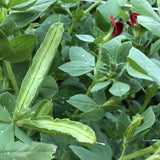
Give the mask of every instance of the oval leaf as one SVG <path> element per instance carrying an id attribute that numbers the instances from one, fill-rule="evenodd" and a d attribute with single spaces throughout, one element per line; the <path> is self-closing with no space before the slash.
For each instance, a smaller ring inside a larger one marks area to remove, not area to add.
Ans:
<path id="1" fill-rule="evenodd" d="M 77 38 L 85 42 L 94 42 L 95 38 L 90 35 L 76 35 Z"/>
<path id="2" fill-rule="evenodd" d="M 72 96 L 67 102 L 73 106 L 79 109 L 84 112 L 88 112 L 92 110 L 93 110 L 99 106 L 90 98 L 86 95 L 81 94 L 77 94 L 79 95 Z"/>
<path id="3" fill-rule="evenodd" d="M 59 69 L 60 69 L 65 72 L 66 72 L 72 76 L 79 76 L 87 73 L 93 70 L 93 67 L 92 67 L 85 63 L 84 62 L 72 61 L 73 62 L 68 62 L 60 66 Z"/>
<path id="4" fill-rule="evenodd" d="M 137 71 L 144 74 L 149 76 L 152 77 L 157 84 L 160 85 L 160 68 L 157 64 L 152 61 L 140 51 L 137 49 L 133 47 L 132 47 L 129 54 L 128 59 L 130 66 Z"/>
<path id="5" fill-rule="evenodd" d="M 108 86 L 111 82 L 109 79 L 108 81 L 95 84 L 91 91 L 91 92 L 95 92 Z"/>
<path id="6" fill-rule="evenodd" d="M 52 154 L 55 153 L 57 147 L 51 144 L 44 143 L 38 142 L 32 142 L 32 145 L 25 144 L 19 141 L 18 141 L 14 143 L 14 147 L 12 149 L 6 150 L 2 150 L 0 153 L 1 160 L 21 160 L 25 158 L 27 160 L 37 160 L 35 159 L 42 160 L 51 160 L 53 158 Z"/>
<path id="7" fill-rule="evenodd" d="M 120 97 L 126 93 L 130 90 L 130 86 L 128 84 L 116 81 L 115 81 L 112 86 L 109 90 L 109 91 L 112 95 L 119 96 Z"/>
<path id="8" fill-rule="evenodd" d="M 69 52 L 70 60 L 72 61 L 76 61 L 78 64 L 78 62 L 82 62 L 87 64 L 91 66 L 95 66 L 95 57 L 91 54 L 82 48 L 73 46 L 73 47 L 70 48 L 70 54 Z"/>

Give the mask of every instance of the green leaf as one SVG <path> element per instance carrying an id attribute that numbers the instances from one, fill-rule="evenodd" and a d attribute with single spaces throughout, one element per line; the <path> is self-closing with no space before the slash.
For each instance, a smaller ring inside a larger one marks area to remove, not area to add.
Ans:
<path id="1" fill-rule="evenodd" d="M 117 38 L 115 38 L 105 43 L 102 47 L 102 51 L 101 60 L 107 64 L 107 65 L 109 64 L 116 63 L 117 52 L 119 47 L 120 47 L 121 43 L 119 39 Z"/>
<path id="2" fill-rule="evenodd" d="M 112 86 L 109 90 L 109 92 L 113 95 L 121 97 L 122 96 L 130 90 L 130 86 L 128 84 L 117 81 L 115 81 Z"/>
<path id="3" fill-rule="evenodd" d="M 76 0 L 60 0 L 61 2 L 66 3 L 76 3 L 78 1 Z"/>
<path id="4" fill-rule="evenodd" d="M 108 81 L 102 82 L 95 84 L 91 90 L 91 92 L 95 92 L 108 86 L 111 82 L 109 79 Z"/>
<path id="5" fill-rule="evenodd" d="M 20 160 L 24 159 L 29 160 L 37 160 L 35 159 L 42 160 L 51 160 L 53 158 L 52 155 L 56 150 L 56 146 L 55 146 L 51 144 L 36 142 L 32 142 L 32 145 L 28 145 L 23 143 L 19 141 L 17 141 L 12 149 L 8 150 L 0 150 L 0 154 L 1 160 L 14 160 L 12 159 Z"/>
<path id="6" fill-rule="evenodd" d="M 12 117 L 13 114 L 15 109 L 16 103 L 14 96 L 8 92 L 6 92 L 0 95 L 0 104 L 3 108 L 4 106 Z"/>
<path id="7" fill-rule="evenodd" d="M 99 36 L 100 37 L 95 38 L 94 43 L 98 44 L 102 44 L 103 42 L 103 38 Z"/>
<path id="8" fill-rule="evenodd" d="M 15 12 L 9 15 L 7 18 L 12 19 L 14 22 L 15 20 L 15 22 L 19 28 L 24 27 L 31 22 L 40 16 L 40 14 L 46 10 L 49 6 L 53 4 L 56 0 L 37 0 L 35 4 L 26 10 L 22 12 Z"/>
<path id="9" fill-rule="evenodd" d="M 133 75 L 130 76 L 126 73 L 128 72 L 122 72 L 124 73 L 120 76 L 119 76 L 117 80 L 127 84 L 131 87 L 130 88 L 129 93 L 132 94 L 139 92 L 141 89 L 141 84 L 139 80 L 139 79 L 134 78 L 130 77 Z"/>
<path id="10" fill-rule="evenodd" d="M 130 50 L 132 46 L 131 42 L 125 42 L 121 44 L 118 49 L 117 54 L 117 58 L 116 56 L 117 60 L 116 58 L 117 63 L 127 62 L 127 57 L 129 53 L 129 49 Z"/>
<path id="11" fill-rule="evenodd" d="M 20 0 L 22 1 L 12 0 L 9 6 L 12 10 L 15 10 L 22 11 L 27 9 L 34 5 L 34 2 L 35 4 L 37 0 L 22 0 L 24 1 Z"/>
<path id="12" fill-rule="evenodd" d="M 44 78 L 48 71 L 53 59 L 54 58 L 62 36 L 63 32 L 63 25 L 60 23 L 56 24 L 53 24 L 47 33 L 45 38 L 41 45 L 37 51 L 32 61 L 32 64 L 27 73 L 25 77 L 22 82 L 20 90 L 17 101 L 17 105 L 16 110 L 17 114 L 20 114 L 26 112 L 30 106 Z"/>
<path id="13" fill-rule="evenodd" d="M 145 79 L 150 81 L 154 81 L 151 77 L 147 75 L 137 71 L 138 70 L 133 69 L 130 65 L 128 68 L 127 66 L 127 71 L 129 75 L 134 77 L 137 78 Z"/>
<path id="14" fill-rule="evenodd" d="M 10 55 L 10 62 L 17 62 L 15 63 L 20 62 L 26 60 L 28 58 L 30 58 L 31 54 L 36 42 L 36 36 L 34 35 L 28 34 L 24 34 L 26 35 L 22 35 L 18 36 L 10 41 L 11 44 L 15 52 L 15 55 Z"/>
<path id="15" fill-rule="evenodd" d="M 105 31 L 107 31 L 110 27 L 111 22 L 110 24 L 107 22 L 110 22 L 110 18 L 111 14 L 115 19 L 119 13 L 121 9 L 121 5 L 120 7 L 121 4 L 117 1 L 119 0 L 110 0 L 105 3 L 99 6 L 97 9 L 96 21 L 100 27 L 101 28 Z"/>
<path id="16" fill-rule="evenodd" d="M 97 108 L 98 106 L 91 98 L 86 95 L 80 94 L 72 96 L 69 100 L 67 100 L 68 103 L 84 112 L 88 112 L 93 110 Z"/>
<path id="17" fill-rule="evenodd" d="M 59 135 L 49 135 L 41 133 L 40 136 L 41 134 L 41 141 L 46 143 L 50 143 L 56 145 L 57 147 L 57 149 L 55 155 L 55 159 L 67 160 L 71 159 L 72 155 L 71 157 L 69 156 L 70 157 L 67 159 L 68 158 L 61 159 L 65 154 L 69 154 L 71 153 L 67 151 L 70 151 L 68 146 L 73 143 L 78 143 L 74 141 L 76 140 L 71 139 L 67 137 L 63 137 Z"/>
<path id="18" fill-rule="evenodd" d="M 122 137 L 124 136 L 124 134 L 128 127 L 130 123 L 130 119 L 129 118 L 125 112 L 121 112 L 121 113 L 118 118 L 116 124 L 116 128 L 119 136 Z"/>
<path id="19" fill-rule="evenodd" d="M 94 36 L 94 37 L 98 38 L 99 37 L 103 37 L 101 38 L 105 37 L 105 33 L 99 28 L 95 26 L 94 26 L 93 30 L 94 34 L 93 32 Z"/>
<path id="20" fill-rule="evenodd" d="M 117 110 L 125 108 L 123 107 L 125 106 L 115 105 L 103 105 L 102 109 L 106 112 L 112 112 Z"/>
<path id="21" fill-rule="evenodd" d="M 100 105 L 103 105 L 106 101 L 106 95 L 105 91 L 101 89 L 102 90 L 98 90 L 98 91 L 93 93 L 93 98 L 96 103 Z"/>
<path id="22" fill-rule="evenodd" d="M 86 144 L 92 144 L 96 143 L 96 139 L 94 131 L 89 127 L 79 122 L 68 120 L 70 119 L 58 119 L 58 118 L 53 120 L 51 117 L 40 117 L 42 118 L 38 118 L 35 120 L 29 120 L 23 121 L 23 125 L 30 128 L 30 127 L 40 131 L 41 132 L 49 134 L 54 134 L 67 135 L 72 137 L 76 139 L 78 142 Z"/>
<path id="23" fill-rule="evenodd" d="M 13 20 L 9 18 L 5 18 L 0 25 L 0 29 L 8 36 L 12 34 L 15 29 L 17 28 L 16 24 Z"/>
<path id="24" fill-rule="evenodd" d="M 152 18 L 158 21 L 159 21 L 159 17 L 154 11 L 149 3 L 145 0 L 131 0 L 132 7 L 132 11 L 136 13 L 138 13 L 143 16 L 147 16 Z"/>
<path id="25" fill-rule="evenodd" d="M 32 119 L 43 116 L 51 116 L 53 108 L 53 104 L 49 101 L 45 100 L 42 100 L 38 105 L 32 118 Z"/>
<path id="26" fill-rule="evenodd" d="M 118 0 L 118 4 L 121 6 L 125 5 L 127 2 L 127 0 Z"/>
<path id="27" fill-rule="evenodd" d="M 0 2 L 0 6 L 2 6 L 6 8 L 10 7 L 9 6 L 10 1 L 2 0 Z"/>
<path id="28" fill-rule="evenodd" d="M 13 48 L 5 34 L 0 30 L 0 58 L 3 59 L 8 60 L 11 54 L 13 57 L 15 53 Z"/>
<path id="29" fill-rule="evenodd" d="M 160 50 L 160 39 L 157 40 L 157 41 L 151 44 L 150 53 L 151 57 L 153 57 L 156 53 L 157 52 Z"/>
<path id="30" fill-rule="evenodd" d="M 36 36 L 34 35 L 22 35 L 15 38 L 10 41 L 9 41 L 5 35 L 1 30 L 0 33 L 0 43 L 1 41 L 0 50 L 0 58 L 1 58 L 8 61 L 13 62 L 20 62 L 26 60 L 30 55 L 32 51 L 36 41 Z"/>
<path id="31" fill-rule="evenodd" d="M 112 144 L 109 141 L 109 140 L 106 134 L 102 131 L 101 130 L 100 125 L 91 122 L 90 125 L 92 127 L 96 134 L 97 140 L 97 141 L 101 143 L 102 144 L 94 144 L 93 146 L 89 147 L 88 146 L 89 151 L 90 151 L 98 156 L 99 160 L 112 160 L 113 156 L 112 158 L 113 155 L 112 150 L 109 144 Z M 108 126 L 104 127 L 105 130 L 106 128 Z"/>
<path id="32" fill-rule="evenodd" d="M 93 55 L 86 51 L 82 48 L 73 46 L 73 47 L 70 48 L 70 51 L 69 56 L 71 61 L 76 61 L 78 64 L 78 62 L 82 62 L 88 64 L 90 66 L 95 66 L 95 57 Z"/>
<path id="33" fill-rule="evenodd" d="M 58 88 L 57 84 L 55 80 L 52 76 L 46 76 L 41 85 L 41 87 L 39 91 L 39 96 L 43 99 L 49 99 L 53 98 L 54 95 L 58 92 Z"/>
<path id="34" fill-rule="evenodd" d="M 76 35 L 76 37 L 82 41 L 87 42 L 94 42 L 95 38 L 93 36 L 89 35 Z"/>
<path id="35" fill-rule="evenodd" d="M 6 122 L 10 123 L 12 120 L 12 119 L 9 113 L 5 107 L 0 106 L 0 121 L 5 122 Z"/>
<path id="36" fill-rule="evenodd" d="M 160 36 L 160 30 L 159 32 L 160 23 L 160 19 L 158 20 L 156 20 L 150 16 L 138 16 L 138 23 L 142 25 L 144 27 L 150 31 L 156 36 Z"/>
<path id="37" fill-rule="evenodd" d="M 92 67 L 85 63 L 84 62 L 72 61 L 73 62 L 68 62 L 60 66 L 59 69 L 60 69 L 65 72 L 66 72 L 72 76 L 78 76 L 88 73 L 93 70 L 93 67 Z"/>
<path id="38" fill-rule="evenodd" d="M 145 91 L 145 95 L 146 97 L 144 98 L 149 99 L 150 99 L 155 96 L 156 96 L 158 89 L 158 87 L 156 83 L 152 83 L 154 84 L 149 85 L 147 89 Z"/>
<path id="39" fill-rule="evenodd" d="M 12 148 L 14 143 L 14 129 L 12 124 L 0 123 L 0 149 L 3 150 Z"/>
<path id="40" fill-rule="evenodd" d="M 10 7 L 14 6 L 25 3 L 31 0 L 24 0 L 16 1 L 18 0 L 13 0 L 11 1 L 10 1 L 9 5 Z"/>
<path id="41" fill-rule="evenodd" d="M 68 62 L 60 66 L 59 69 L 63 70 L 63 71 L 68 73 L 72 76 L 79 76 L 89 72 L 93 70 L 93 67 L 91 66 L 95 66 L 95 58 L 94 56 L 83 49 L 79 47 L 71 47 L 69 55 L 71 62 Z"/>
<path id="42" fill-rule="evenodd" d="M 104 110 L 97 110 L 99 111 L 89 112 L 88 113 L 84 115 L 82 113 L 81 118 L 81 122 L 96 122 L 102 119 L 103 118 L 105 114 Z"/>
<path id="43" fill-rule="evenodd" d="M 84 148 L 80 146 L 77 146 L 71 145 L 69 146 L 74 153 L 82 160 L 99 160 L 101 159 L 97 156 L 99 155 L 97 155 L 93 152 L 89 151 L 89 150 Z"/>
<path id="44" fill-rule="evenodd" d="M 15 128 L 15 136 L 20 140 L 26 144 L 31 145 L 32 143 L 32 141 L 29 136 L 20 129 L 16 127 Z"/>
<path id="45" fill-rule="evenodd" d="M 159 66 L 152 61 L 140 51 L 137 49 L 133 47 L 132 48 L 130 51 L 128 58 L 129 63 L 132 68 L 139 72 L 149 76 L 154 79 L 155 82 L 159 85 L 160 85 L 160 70 Z"/>
<path id="46" fill-rule="evenodd" d="M 135 136 L 140 133 L 151 127 L 155 122 L 156 118 L 155 120 L 155 115 L 151 107 L 149 107 L 142 115 L 144 123 L 137 128 L 134 134 L 134 136 Z"/>

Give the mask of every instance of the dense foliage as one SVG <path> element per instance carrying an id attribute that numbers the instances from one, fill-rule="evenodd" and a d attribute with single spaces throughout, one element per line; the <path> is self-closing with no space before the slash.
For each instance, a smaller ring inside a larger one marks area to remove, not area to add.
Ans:
<path id="1" fill-rule="evenodd" d="M 159 127 L 160 123 L 160 94 L 159 90 L 160 84 L 160 57 L 159 53 L 160 47 L 160 19 L 159 15 L 160 11 L 160 0 L 110 0 L 106 1 L 96 0 L 0 0 L 0 160 L 49 160 L 53 159 L 60 160 L 131 160 L 129 159 L 141 160 L 145 159 L 152 160 L 160 159 L 160 131 Z"/>

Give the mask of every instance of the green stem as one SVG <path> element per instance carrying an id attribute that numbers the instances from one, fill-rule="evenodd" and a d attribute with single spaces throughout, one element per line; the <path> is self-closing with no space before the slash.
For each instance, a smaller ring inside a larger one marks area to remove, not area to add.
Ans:
<path id="1" fill-rule="evenodd" d="M 67 33 L 70 34 L 72 34 L 70 33 L 74 30 L 73 29 L 77 22 L 76 20 L 73 20 L 72 23 L 69 28 Z M 66 40 L 63 40 L 61 44 L 61 46 L 64 46 L 66 42 Z"/>
<path id="2" fill-rule="evenodd" d="M 74 120 L 77 115 L 79 111 L 79 109 L 76 109 L 74 113 L 72 115 L 72 120 Z"/>
<path id="3" fill-rule="evenodd" d="M 95 76 L 95 82 L 97 80 L 98 76 L 98 69 L 100 65 L 101 57 L 101 52 L 102 44 L 99 44 L 98 55 L 97 65 L 95 69 L 95 73 L 94 78 Z"/>
<path id="4" fill-rule="evenodd" d="M 84 12 L 82 17 L 81 18 L 89 12 L 100 3 L 104 0 L 100 0 L 98 1 L 91 6 L 85 11 Z M 67 33 L 70 34 L 72 33 L 70 32 L 72 32 L 74 27 L 78 21 L 76 19 L 72 19 L 72 23 L 69 28 Z M 61 44 L 61 46 L 64 46 L 66 42 L 66 40 L 63 40 Z"/>
<path id="5" fill-rule="evenodd" d="M 123 143 L 123 148 L 121 156 L 119 159 L 120 160 L 125 160 L 123 159 L 124 157 L 127 146 L 127 143 Z"/>
<path id="6" fill-rule="evenodd" d="M 77 22 L 76 20 L 73 20 L 71 25 L 70 26 L 68 30 L 68 34 L 72 34 L 71 33 L 74 27 Z"/>
<path id="7" fill-rule="evenodd" d="M 148 99 L 145 99 L 145 101 L 139 113 L 142 114 L 146 108 L 150 100 L 150 98 L 146 98 Z"/>
<path id="8" fill-rule="evenodd" d="M 16 94 L 18 95 L 19 91 L 19 89 L 14 75 L 10 62 L 5 61 L 6 68 L 10 79 Z"/>
<path id="9" fill-rule="evenodd" d="M 99 0 L 92 5 L 85 11 L 84 10 L 83 17 L 85 15 L 98 5 L 98 4 L 102 2 L 104 0 Z"/>
<path id="10" fill-rule="evenodd" d="M 90 94 L 91 90 L 95 84 L 94 80 L 92 83 L 88 88 L 86 95 L 88 96 Z"/>
<path id="11" fill-rule="evenodd" d="M 95 109 L 88 112 L 81 113 L 81 114 L 77 116 L 80 117 L 80 118 L 90 113 L 91 113 L 102 110 L 102 106 L 99 106 L 99 107 Z"/>
<path id="12" fill-rule="evenodd" d="M 160 141 L 157 142 L 151 146 L 148 147 L 135 152 L 130 154 L 123 157 L 123 160 L 129 160 L 134 159 L 141 156 L 148 154 L 154 153 L 158 148 L 160 145 Z"/>

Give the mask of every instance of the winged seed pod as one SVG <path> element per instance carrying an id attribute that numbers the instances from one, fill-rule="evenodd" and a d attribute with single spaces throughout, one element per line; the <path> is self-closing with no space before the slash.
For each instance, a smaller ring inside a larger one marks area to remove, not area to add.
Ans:
<path id="1" fill-rule="evenodd" d="M 141 125 L 143 119 L 140 114 L 136 114 L 133 118 L 133 119 L 131 123 L 128 127 L 125 134 L 124 141 L 123 143 L 127 145 L 133 136 L 137 128 L 137 127 Z"/>
<path id="2" fill-rule="evenodd" d="M 70 136 L 74 138 L 79 142 L 85 145 L 91 145 L 97 143 L 96 141 L 96 137 L 94 131 L 89 127 L 88 126 L 76 121 L 72 121 L 68 119 L 58 119 L 60 118 L 52 119 L 51 117 L 45 116 L 44 117 L 40 117 L 33 119 L 34 120 L 28 119 L 22 120 L 21 124 L 25 127 L 32 128 L 46 134 L 56 134 L 61 135 Z M 99 142 L 98 144 L 100 144 Z"/>
<path id="3" fill-rule="evenodd" d="M 29 110 L 29 108 L 36 95 L 39 88 L 42 82 L 50 67 L 54 57 L 55 57 L 57 49 L 59 45 L 64 31 L 63 24 L 61 23 L 56 23 L 52 25 L 48 31 L 44 39 L 36 53 L 32 61 L 32 64 L 27 73 L 24 79 L 23 79 L 19 94 L 18 96 L 16 110 L 14 116 L 14 120 L 15 120 Z"/>
<path id="4" fill-rule="evenodd" d="M 53 106 L 52 102 L 47 100 L 45 100 L 41 101 L 41 102 L 36 109 L 34 114 L 32 118 L 32 119 L 43 116 L 51 116 L 53 108 Z"/>
<path id="5" fill-rule="evenodd" d="M 160 146 L 153 155 L 146 159 L 147 160 L 159 160 L 160 158 Z"/>

